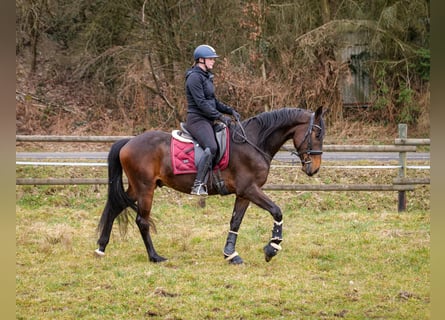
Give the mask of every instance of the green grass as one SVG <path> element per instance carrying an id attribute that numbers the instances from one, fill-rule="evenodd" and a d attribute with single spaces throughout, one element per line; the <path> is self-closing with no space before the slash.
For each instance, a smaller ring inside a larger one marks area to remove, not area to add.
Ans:
<path id="1" fill-rule="evenodd" d="M 170 260 L 161 264 L 149 263 L 137 227 L 131 223 L 126 234 L 122 234 L 116 223 L 105 257 L 100 260 L 93 255 L 97 240 L 96 227 L 105 202 L 106 186 L 17 186 L 16 203 L 16 319 L 341 319 L 430 319 L 430 280 L 429 276 L 430 240 L 429 185 L 408 194 L 408 212 L 397 213 L 397 192 L 268 192 L 284 212 L 284 233 L 283 250 L 269 263 L 265 262 L 262 248 L 269 239 L 273 222 L 270 214 L 253 205 L 248 210 L 238 237 L 237 250 L 246 262 L 240 266 L 227 265 L 222 253 L 234 200 L 233 196 L 207 198 L 205 208 L 200 208 L 196 198 L 164 188 L 157 190 L 152 213 L 159 231 L 153 237 L 157 251 Z M 320 171 L 319 181 L 336 178 Z"/>

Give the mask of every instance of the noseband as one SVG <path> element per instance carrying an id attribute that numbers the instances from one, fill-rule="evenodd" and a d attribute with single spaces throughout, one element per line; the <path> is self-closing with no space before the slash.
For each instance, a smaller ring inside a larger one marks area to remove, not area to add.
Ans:
<path id="1" fill-rule="evenodd" d="M 320 130 L 322 130 L 321 126 L 314 124 L 314 113 L 311 114 L 311 115 L 309 124 L 306 132 L 304 137 L 302 141 L 297 148 L 297 150 L 296 154 L 301 158 L 304 154 L 311 155 L 320 155 L 323 153 L 322 150 L 312 150 L 312 131 L 314 127 Z M 299 151 L 301 147 L 305 142 L 308 139 L 306 151 L 302 152 Z M 301 160 L 306 164 L 307 163 L 311 163 L 311 160 L 305 160 Z"/>

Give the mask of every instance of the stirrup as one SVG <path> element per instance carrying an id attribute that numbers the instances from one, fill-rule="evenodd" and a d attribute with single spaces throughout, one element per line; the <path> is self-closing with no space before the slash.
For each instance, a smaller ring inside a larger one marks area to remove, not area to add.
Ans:
<path id="1" fill-rule="evenodd" d="M 204 196 L 208 195 L 207 190 L 206 184 L 202 183 L 200 183 L 193 186 L 191 191 L 191 195 L 204 195 Z"/>

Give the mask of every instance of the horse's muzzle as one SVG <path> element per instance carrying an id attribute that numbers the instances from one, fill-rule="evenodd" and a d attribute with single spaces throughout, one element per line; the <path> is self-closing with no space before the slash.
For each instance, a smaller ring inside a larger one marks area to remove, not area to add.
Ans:
<path id="1" fill-rule="evenodd" d="M 314 170 L 313 171 L 310 165 L 306 167 L 306 171 L 305 171 L 308 176 L 312 176 L 316 174 L 319 170 L 319 168 L 318 168 Z"/>
<path id="2" fill-rule="evenodd" d="M 316 174 L 319 170 L 321 162 L 318 156 L 317 159 L 312 159 L 312 157 L 307 157 L 302 163 L 302 169 L 308 176 L 312 176 Z"/>

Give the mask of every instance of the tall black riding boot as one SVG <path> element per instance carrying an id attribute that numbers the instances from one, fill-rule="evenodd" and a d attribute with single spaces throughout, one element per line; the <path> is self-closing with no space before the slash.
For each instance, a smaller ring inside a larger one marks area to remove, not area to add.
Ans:
<path id="1" fill-rule="evenodd" d="M 209 170 L 212 163 L 212 155 L 209 148 L 205 148 L 203 155 L 199 162 L 197 166 L 197 175 L 192 188 L 191 193 L 193 195 L 208 195 L 207 191 L 207 187 L 204 181 L 205 178 Z"/>

